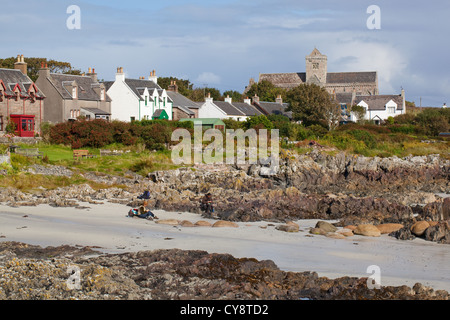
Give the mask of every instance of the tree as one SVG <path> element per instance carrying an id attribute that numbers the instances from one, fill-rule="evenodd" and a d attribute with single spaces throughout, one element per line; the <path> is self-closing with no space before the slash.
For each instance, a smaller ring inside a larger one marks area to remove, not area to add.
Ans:
<path id="1" fill-rule="evenodd" d="M 223 100 L 222 96 L 219 90 L 214 88 L 197 88 L 193 90 L 192 90 L 188 98 L 196 102 L 204 102 L 205 98 L 208 94 L 208 92 L 213 100 Z"/>
<path id="2" fill-rule="evenodd" d="M 82 70 L 74 69 L 69 62 L 65 62 L 54 60 L 47 60 L 47 58 L 36 58 L 32 57 L 28 58 L 25 57 L 23 61 L 27 63 L 27 74 L 34 83 L 38 77 L 38 72 L 41 67 L 41 63 L 46 63 L 48 67 L 52 73 L 58 73 L 80 75 Z M 17 58 L 13 57 L 4 59 L 0 59 L 0 68 L 8 68 L 13 69 L 16 61 L 17 63 Z"/>
<path id="3" fill-rule="evenodd" d="M 305 126 L 316 125 L 321 125 L 326 128 L 330 128 L 330 121 L 334 121 L 336 114 L 336 103 L 326 89 L 314 84 L 303 84 L 287 91 L 286 98 L 286 102 L 289 103 L 288 111 L 293 111 L 293 120 L 300 120 Z"/>
<path id="4" fill-rule="evenodd" d="M 178 86 L 178 92 L 183 95 L 186 96 L 190 96 L 193 89 L 193 85 L 189 80 L 179 79 L 175 77 L 158 77 L 158 83 L 161 87 L 162 88 L 167 90 L 172 82 L 173 81 L 175 81 L 177 86 Z"/>
<path id="5" fill-rule="evenodd" d="M 234 102 L 243 102 L 243 96 L 240 92 L 231 90 L 229 90 L 222 93 L 224 98 L 228 96 L 233 99 L 231 100 Z"/>
<path id="6" fill-rule="evenodd" d="M 256 95 L 260 98 L 260 102 L 261 101 L 275 102 L 277 97 L 280 95 L 284 99 L 286 94 L 286 90 L 277 87 L 271 82 L 267 80 L 262 80 L 262 81 L 258 83 L 254 83 L 247 92 L 246 94 L 247 96 L 252 97 Z"/>
<path id="7" fill-rule="evenodd" d="M 353 113 L 357 120 L 357 122 L 359 122 L 364 119 L 366 113 L 366 109 L 364 107 L 357 105 L 353 105 L 351 108 L 351 112 Z"/>

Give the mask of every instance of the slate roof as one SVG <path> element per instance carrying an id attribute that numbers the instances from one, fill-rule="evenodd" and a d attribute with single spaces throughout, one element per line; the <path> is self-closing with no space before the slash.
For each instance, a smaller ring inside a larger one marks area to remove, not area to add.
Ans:
<path id="1" fill-rule="evenodd" d="M 237 109 L 243 113 L 247 116 L 253 116 L 262 115 L 263 113 L 261 112 L 255 107 L 247 103 L 239 102 L 232 102 L 232 105 Z"/>
<path id="2" fill-rule="evenodd" d="M 78 100 L 99 101 L 101 96 L 94 91 L 94 87 L 98 87 L 100 85 L 98 82 L 94 82 L 90 76 L 72 75 L 55 73 L 51 73 L 48 79 L 65 100 L 73 100 L 72 93 L 68 91 L 67 86 L 72 84 L 75 80 L 78 86 Z M 105 101 L 110 102 L 111 98 L 105 93 Z"/>
<path id="3" fill-rule="evenodd" d="M 96 115 L 111 115 L 111 114 L 105 111 L 98 108 L 89 108 L 83 107 L 80 109 L 83 109 L 88 111 Z"/>
<path id="4" fill-rule="evenodd" d="M 221 101 L 214 101 L 213 103 L 219 108 L 223 111 L 229 116 L 245 116 L 245 114 L 231 104 L 227 102 Z"/>
<path id="5" fill-rule="evenodd" d="M 200 104 L 197 103 L 189 99 L 181 94 L 177 92 L 171 91 L 166 91 L 168 95 L 171 99 L 173 102 L 173 107 L 180 107 L 180 106 L 188 108 L 193 108 L 197 109 L 200 108 Z"/>
<path id="6" fill-rule="evenodd" d="M 339 72 L 335 73 L 327 73 L 327 84 L 350 83 L 371 83 L 376 82 L 377 78 L 377 72 Z"/>
<path id="7" fill-rule="evenodd" d="M 372 83 L 377 81 L 377 72 L 345 72 L 327 73 L 327 84 L 335 84 L 358 83 Z M 259 79 L 259 83 L 263 80 L 267 80 L 273 83 L 276 87 L 285 88 L 289 89 L 297 86 L 301 84 L 306 82 L 306 73 L 273 73 L 269 74 L 260 74 Z"/>
<path id="8" fill-rule="evenodd" d="M 263 80 L 267 80 L 274 84 L 275 86 L 283 88 L 293 88 L 301 84 L 306 82 L 306 73 L 272 73 L 270 74 L 260 74 L 259 79 L 259 83 Z"/>
<path id="9" fill-rule="evenodd" d="M 143 88 L 148 88 L 149 92 L 153 92 L 154 89 L 161 90 L 162 90 L 162 88 L 152 80 L 140 79 L 125 79 L 125 82 L 134 93 L 139 97 L 140 97 L 140 100 L 143 100 L 140 93 L 138 89 Z"/>
<path id="10" fill-rule="evenodd" d="M 386 108 L 386 104 L 391 100 L 393 100 L 397 105 L 397 110 L 403 110 L 403 99 L 401 95 L 373 95 L 369 96 L 356 96 L 355 104 L 359 104 L 362 100 L 368 104 L 368 110 L 385 110 Z"/>
<path id="11" fill-rule="evenodd" d="M 267 102 L 261 101 L 257 103 L 255 101 L 255 104 L 261 108 L 265 113 L 269 115 L 274 114 L 284 115 L 290 118 L 292 118 L 292 112 L 285 111 L 287 110 L 288 104 L 286 103 L 282 103 L 282 104 L 275 102 Z"/>
<path id="12" fill-rule="evenodd" d="M 31 79 L 26 75 L 23 74 L 20 70 L 16 69 L 12 69 L 0 68 L 0 80 L 2 80 L 5 85 L 5 90 L 4 94 L 8 95 L 12 95 L 14 94 L 13 90 L 17 84 L 21 92 L 21 96 L 28 97 L 28 90 L 33 83 Z M 45 96 L 41 90 L 36 86 L 37 90 L 36 95 L 37 98 L 45 98 Z"/>

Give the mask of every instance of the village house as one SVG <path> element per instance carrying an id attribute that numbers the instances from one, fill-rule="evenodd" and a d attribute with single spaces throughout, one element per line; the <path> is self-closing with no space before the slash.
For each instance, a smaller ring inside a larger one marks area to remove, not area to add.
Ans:
<path id="1" fill-rule="evenodd" d="M 256 108 L 251 104 L 249 100 L 243 103 L 239 103 L 233 102 L 231 97 L 227 96 L 223 101 L 214 101 L 208 92 L 208 96 L 205 98 L 205 102 L 201 106 L 199 110 L 199 118 L 215 118 L 224 119 L 229 118 L 238 121 L 245 121 L 249 117 L 262 114 L 262 112 Z"/>
<path id="2" fill-rule="evenodd" d="M 292 120 L 292 113 L 291 111 L 287 111 L 287 109 L 289 105 L 287 103 L 283 103 L 282 99 L 280 95 L 277 97 L 275 102 L 260 101 L 260 99 L 256 94 L 252 99 L 252 104 L 263 114 L 267 116 L 272 115 L 282 115 L 287 117 Z M 250 99 L 246 99 L 247 103 L 250 103 Z"/>
<path id="3" fill-rule="evenodd" d="M 89 68 L 88 74 L 84 75 L 76 75 L 51 73 L 47 65 L 42 63 L 36 83 L 46 96 L 46 105 L 44 113 L 44 120 L 53 123 L 64 122 L 68 120 L 74 120 L 83 115 L 90 119 L 99 118 L 110 120 L 111 108 L 111 100 L 107 93 L 104 85 L 98 82 L 97 75 L 95 69 Z"/>
<path id="4" fill-rule="evenodd" d="M 15 123 L 15 135 L 23 137 L 33 137 L 40 132 L 40 128 L 44 115 L 44 100 L 46 96 L 40 89 L 27 75 L 27 63 L 25 63 L 23 55 L 19 55 L 13 69 L 6 69 L 0 68 L 0 132 L 4 132 L 9 121 Z"/>
<path id="5" fill-rule="evenodd" d="M 104 82 L 108 95 L 112 98 L 111 109 L 111 116 L 113 120 L 128 121 L 143 120 L 162 119 L 173 120 L 173 102 L 166 90 L 161 88 L 157 83 L 157 77 L 154 69 L 148 78 L 142 77 L 138 79 L 132 79 L 126 78 L 122 67 L 119 67 L 116 74 L 115 81 L 108 81 Z"/>
<path id="6" fill-rule="evenodd" d="M 175 80 L 173 80 L 167 90 L 167 93 L 173 103 L 173 114 L 172 119 L 177 121 L 181 119 L 188 118 L 198 118 L 198 111 L 200 107 L 200 104 L 196 103 L 184 96 L 178 92 L 178 87 Z"/>

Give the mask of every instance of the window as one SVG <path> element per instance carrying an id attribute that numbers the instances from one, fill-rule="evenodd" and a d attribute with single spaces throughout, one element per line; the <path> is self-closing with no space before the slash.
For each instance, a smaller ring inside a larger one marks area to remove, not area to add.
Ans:
<path id="1" fill-rule="evenodd" d="M 135 117 L 130 117 L 130 121 L 135 121 Z"/>
<path id="2" fill-rule="evenodd" d="M 72 90 L 72 97 L 75 99 L 77 99 L 77 87 L 73 87 Z"/>
<path id="3" fill-rule="evenodd" d="M 74 111 L 72 108 L 70 111 L 70 118 L 74 118 Z"/>
<path id="4" fill-rule="evenodd" d="M 388 113 L 390 114 L 394 114 L 395 112 L 395 107 L 388 107 Z"/>
<path id="5" fill-rule="evenodd" d="M 4 127 L 3 116 L 0 116 L 0 131 L 4 131 Z"/>
<path id="6" fill-rule="evenodd" d="M 319 68 L 319 63 L 314 63 L 313 62 L 312 67 L 314 70 L 318 70 Z"/>

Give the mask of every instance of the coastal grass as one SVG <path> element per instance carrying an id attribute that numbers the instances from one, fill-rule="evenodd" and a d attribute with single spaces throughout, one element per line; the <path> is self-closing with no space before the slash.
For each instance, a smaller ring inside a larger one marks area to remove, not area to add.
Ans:
<path id="1" fill-rule="evenodd" d="M 11 187 L 26 192 L 30 192 L 38 190 L 51 190 L 62 187 L 67 187 L 73 185 L 87 184 L 96 190 L 109 188 L 113 187 L 124 188 L 126 187 L 122 185 L 109 185 L 89 180 L 79 175 L 72 175 L 71 177 L 65 176 L 53 176 L 38 174 L 34 174 L 23 172 L 13 173 L 15 174 L 1 175 L 0 178 L 0 187 L 5 188 Z"/>

